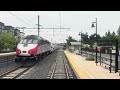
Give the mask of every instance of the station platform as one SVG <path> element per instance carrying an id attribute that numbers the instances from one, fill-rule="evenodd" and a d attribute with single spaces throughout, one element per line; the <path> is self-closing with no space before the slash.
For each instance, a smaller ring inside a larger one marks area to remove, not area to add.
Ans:
<path id="1" fill-rule="evenodd" d="M 85 59 L 87 58 L 79 55 L 76 55 L 66 50 L 64 52 L 66 56 L 74 71 L 75 72 L 78 79 L 120 79 L 119 73 L 117 72 L 116 74 L 113 70 L 110 74 L 110 72 L 107 68 L 106 70 L 104 66 L 100 66 L 98 62 L 97 67 L 95 61 L 88 61 Z"/>

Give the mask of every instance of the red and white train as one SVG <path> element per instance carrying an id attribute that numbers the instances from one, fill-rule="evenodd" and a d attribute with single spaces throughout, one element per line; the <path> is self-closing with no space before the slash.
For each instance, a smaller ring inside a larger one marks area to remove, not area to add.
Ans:
<path id="1" fill-rule="evenodd" d="M 28 60 L 34 59 L 32 60 L 36 61 L 41 57 L 43 57 L 51 52 L 51 43 L 47 40 L 39 36 L 35 35 L 29 35 L 25 37 L 18 45 L 16 49 L 16 55 L 15 62 L 17 63 L 21 62 L 20 63 L 23 61 Z"/>

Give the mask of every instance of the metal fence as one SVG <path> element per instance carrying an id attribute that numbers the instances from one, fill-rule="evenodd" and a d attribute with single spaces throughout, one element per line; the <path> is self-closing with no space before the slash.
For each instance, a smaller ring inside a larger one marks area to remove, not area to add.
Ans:
<path id="1" fill-rule="evenodd" d="M 106 66 L 109 66 L 110 74 L 111 72 L 112 67 L 114 71 L 115 67 L 115 59 L 110 58 L 112 57 L 108 58 L 100 56 L 97 56 L 97 63 L 101 63 L 99 64 L 103 66 L 104 64 L 106 69 Z M 90 54 L 86 52 L 88 51 L 82 52 L 83 54 L 83 56 L 88 57 L 90 57 L 96 59 L 96 55 Z M 118 61 L 118 70 L 120 70 L 120 61 Z"/>

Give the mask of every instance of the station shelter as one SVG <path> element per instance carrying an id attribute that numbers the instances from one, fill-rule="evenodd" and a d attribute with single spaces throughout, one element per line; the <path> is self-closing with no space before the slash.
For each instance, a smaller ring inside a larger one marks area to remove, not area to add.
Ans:
<path id="1" fill-rule="evenodd" d="M 81 50 L 80 52 L 81 48 L 81 42 L 70 42 L 70 44 L 69 48 L 70 52 L 80 54 Z"/>

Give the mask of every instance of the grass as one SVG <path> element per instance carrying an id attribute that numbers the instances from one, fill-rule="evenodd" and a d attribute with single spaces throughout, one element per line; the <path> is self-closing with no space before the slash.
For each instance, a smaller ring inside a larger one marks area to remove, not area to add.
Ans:
<path id="1" fill-rule="evenodd" d="M 95 59 L 91 57 L 87 57 L 86 60 L 89 61 L 94 61 Z"/>

